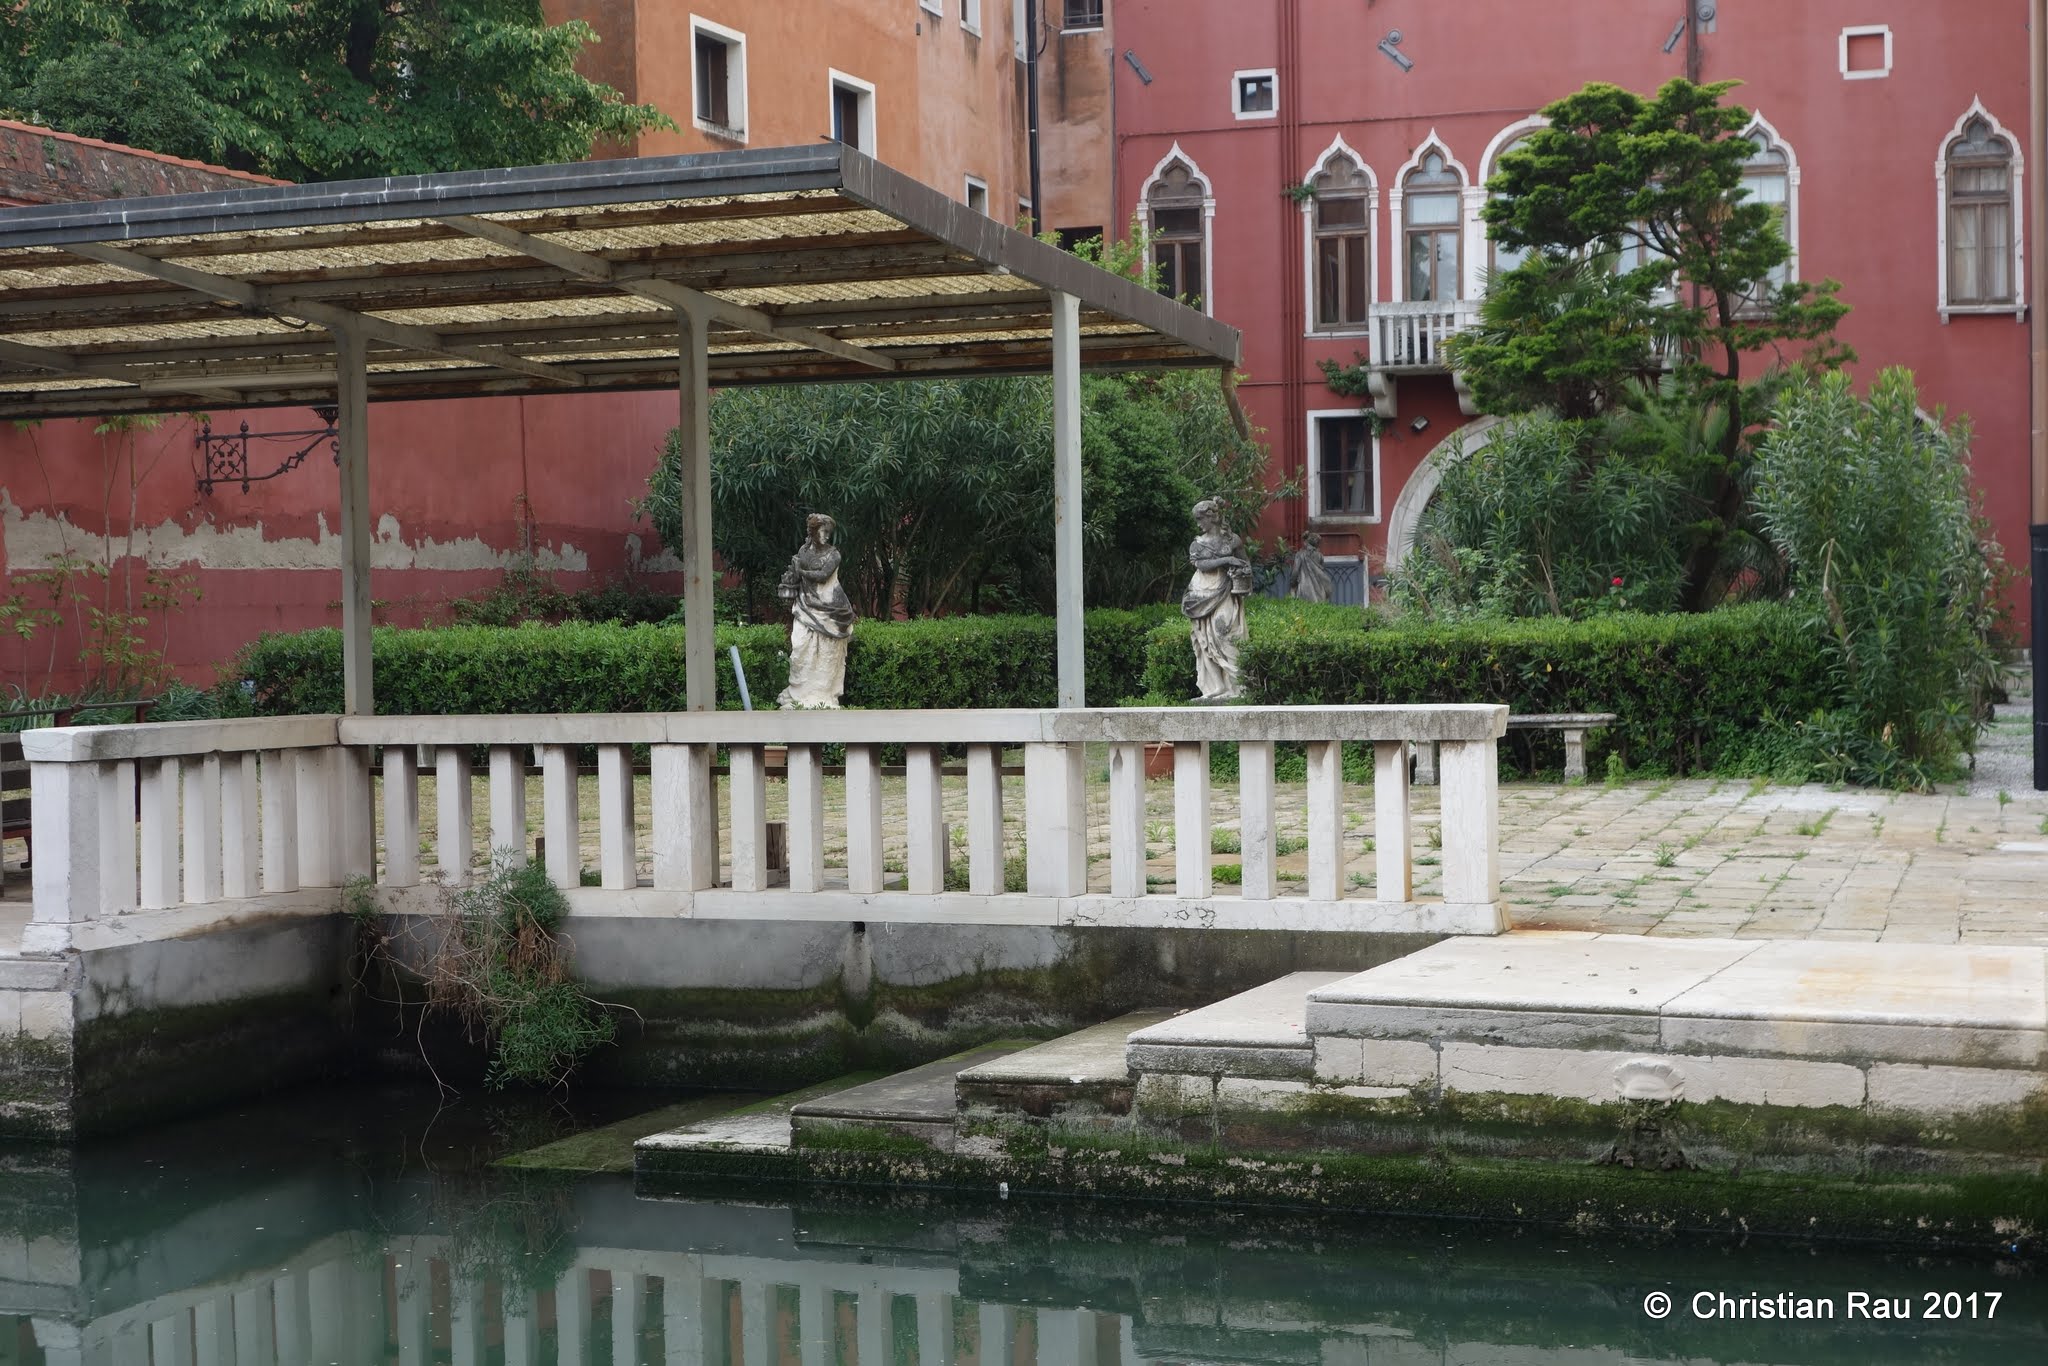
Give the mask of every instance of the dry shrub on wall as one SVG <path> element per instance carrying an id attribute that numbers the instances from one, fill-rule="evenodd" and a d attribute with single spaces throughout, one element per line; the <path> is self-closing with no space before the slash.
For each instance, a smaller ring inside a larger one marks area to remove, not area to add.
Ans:
<path id="1" fill-rule="evenodd" d="M 1955 772 L 1975 744 L 1983 704 L 1998 675 L 1993 635 L 2000 623 L 2003 556 L 1978 513 L 1969 480 L 1967 422 L 1923 418 L 1912 373 L 1898 367 L 1883 372 L 1863 399 L 1840 372 L 1799 383 L 1784 394 L 1759 445 L 1753 503 L 1768 535 L 1792 567 L 1793 601 L 1829 659 L 1837 699 L 1793 732 L 1797 751 L 1821 777 L 1922 789 Z"/>

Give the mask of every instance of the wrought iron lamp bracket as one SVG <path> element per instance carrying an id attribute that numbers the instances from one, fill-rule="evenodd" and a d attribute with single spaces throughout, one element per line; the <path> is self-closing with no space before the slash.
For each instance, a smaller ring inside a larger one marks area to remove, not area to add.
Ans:
<path id="1" fill-rule="evenodd" d="M 216 434 L 208 420 L 194 439 L 201 454 L 201 472 L 196 480 L 198 493 L 209 496 L 219 484 L 239 484 L 242 493 L 249 492 L 252 484 L 273 479 L 297 469 L 324 443 L 328 445 L 335 464 L 339 465 L 338 407 L 324 406 L 313 410 L 325 424 L 324 428 L 273 432 L 252 432 L 246 421 L 234 433 Z M 310 437 L 267 473 L 251 474 L 250 441 L 292 441 Z"/>

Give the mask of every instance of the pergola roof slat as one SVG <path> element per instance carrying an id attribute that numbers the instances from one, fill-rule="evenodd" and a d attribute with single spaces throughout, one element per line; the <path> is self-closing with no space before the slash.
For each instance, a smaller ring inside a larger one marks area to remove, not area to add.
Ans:
<path id="1" fill-rule="evenodd" d="M 1237 363 L 1239 335 L 1211 318 L 1019 233 L 849 149 L 832 144 L 135 199 L 0 209 L 0 419 L 173 410 L 230 401 L 248 406 L 332 401 L 337 331 L 364 339 L 373 400 L 663 388 L 677 384 L 677 309 L 688 310 L 709 328 L 709 378 L 718 385 L 836 380 L 886 373 L 920 376 L 1045 373 L 1051 365 L 1054 291 L 1080 300 L 1082 356 L 1090 365 L 1223 367 Z"/>

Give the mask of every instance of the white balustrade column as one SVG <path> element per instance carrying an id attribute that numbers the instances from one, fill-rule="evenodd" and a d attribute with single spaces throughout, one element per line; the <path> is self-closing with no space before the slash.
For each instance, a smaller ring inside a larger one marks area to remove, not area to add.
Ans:
<path id="1" fill-rule="evenodd" d="M 714 887 L 718 879 L 718 818 L 712 771 L 712 746 L 661 744 L 652 746 L 653 875 L 656 888 L 691 891 Z"/>
<path id="2" fill-rule="evenodd" d="M 741 1362 L 760 1361 L 773 1363 L 776 1359 L 776 1336 L 774 1332 L 775 1295 L 773 1286 L 758 1277 L 739 1281 L 740 1309 L 738 1323 L 738 1342 L 727 1344 L 737 1349 L 731 1353 L 732 1359 Z M 721 1331 L 730 1331 L 727 1324 Z"/>
<path id="3" fill-rule="evenodd" d="M 233 1296 L 234 1334 L 234 1366 L 277 1366 L 275 1346 L 275 1316 L 271 1287 L 267 1285 L 235 1292 Z"/>
<path id="4" fill-rule="evenodd" d="M 1009 1366 L 1013 1358 L 1013 1316 L 1007 1308 L 998 1304 L 982 1303 L 979 1308 L 979 1333 L 980 1343 L 978 1361 L 984 1366 Z"/>
<path id="5" fill-rule="evenodd" d="M 717 1317 L 706 1310 L 706 1287 L 702 1274 L 700 1257 L 690 1253 L 666 1263 L 663 1278 L 663 1315 L 664 1366 L 705 1366 L 705 1325 Z"/>
<path id="6" fill-rule="evenodd" d="M 97 763 L 32 762 L 30 769 L 30 809 L 35 848 L 31 874 L 33 919 L 54 927 L 33 932 L 40 941 L 31 952 L 53 952 L 71 948 L 68 929 L 54 928 L 90 921 L 101 912 L 101 855 L 102 779 Z"/>
<path id="7" fill-rule="evenodd" d="M 590 1270 L 579 1263 L 573 1266 L 558 1279 L 555 1291 L 555 1316 L 557 1332 L 557 1366 L 589 1366 L 589 1339 L 591 1323 Z M 619 1360 L 615 1342 L 614 1361 Z"/>
<path id="8" fill-rule="evenodd" d="M 987 897 L 1005 891 L 1005 857 L 1003 833 L 1003 795 L 1000 746 L 978 743 L 967 748 L 969 891 Z"/>
<path id="9" fill-rule="evenodd" d="M 1375 820 L 1374 829 L 1376 881 L 1376 899 L 1383 902 L 1404 902 L 1412 899 L 1411 824 L 1407 745 L 1404 741 L 1375 741 Z"/>
<path id="10" fill-rule="evenodd" d="M 933 894 L 943 891 L 946 853 L 940 749 L 929 745 L 911 745 L 906 753 L 906 786 L 907 890 L 914 894 Z"/>
<path id="11" fill-rule="evenodd" d="M 430 1325 L 431 1283 L 425 1251 L 415 1243 L 410 1246 L 400 1243 L 394 1252 L 400 1263 L 392 1276 L 396 1302 L 393 1311 L 397 1332 L 398 1366 L 431 1366 L 433 1349 Z"/>
<path id="12" fill-rule="evenodd" d="M 235 1347 L 232 1298 L 223 1294 L 203 1300 L 193 1306 L 193 1342 L 194 1360 L 197 1366 L 235 1366 Z"/>
<path id="13" fill-rule="evenodd" d="M 612 1366 L 637 1366 L 640 1328 L 645 1316 L 646 1290 L 644 1278 L 634 1271 L 614 1269 L 611 1273 L 612 1353 Z"/>
<path id="14" fill-rule="evenodd" d="M 352 1359 L 356 1354 L 351 1350 L 358 1322 L 357 1306 L 353 1302 L 350 1260 L 335 1258 L 310 1267 L 307 1273 L 307 1318 L 310 1337 L 310 1362 L 337 1363 Z M 426 1299 L 426 1288 L 421 1286 L 418 1298 Z M 380 1332 L 377 1337 L 381 1348 L 383 1338 Z"/>
<path id="15" fill-rule="evenodd" d="M 1039 1360 L 1047 1362 L 1057 1361 L 1066 1366 L 1097 1366 L 1097 1358 L 1093 1315 L 1083 1310 L 1054 1308 L 1041 1306 L 1036 1315 Z"/>
<path id="16" fill-rule="evenodd" d="M 298 882 L 301 887 L 315 888 L 340 886 L 336 859 L 338 844 L 335 829 L 338 813 L 333 782 L 333 749 L 314 748 L 295 751 L 297 792 L 295 804 L 298 856 Z"/>
<path id="17" fill-rule="evenodd" d="M 1179 742 L 1173 746 L 1176 865 L 1176 895 L 1182 899 L 1202 899 L 1213 895 L 1211 847 L 1211 786 L 1209 744 L 1205 742 Z"/>
<path id="18" fill-rule="evenodd" d="M 1276 865 L 1277 847 L 1274 776 L 1275 753 L 1272 741 L 1242 741 L 1239 746 L 1239 777 L 1241 896 L 1251 900 L 1271 900 L 1277 891 Z"/>
<path id="19" fill-rule="evenodd" d="M 600 865 L 601 885 L 609 890 L 630 889 L 637 886 L 637 847 L 631 750 L 623 745 L 602 745 L 598 751 L 598 782 Z"/>
<path id="20" fill-rule="evenodd" d="M 222 894 L 221 785 L 221 756 L 215 752 L 200 756 L 190 756 L 181 761 L 184 900 L 189 903 L 205 903 L 219 900 Z"/>
<path id="21" fill-rule="evenodd" d="M 85 1334 L 82 1326 L 74 1322 L 38 1316 L 31 1319 L 31 1328 L 33 1340 L 42 1353 L 44 1366 L 82 1366 L 85 1355 Z"/>
<path id="22" fill-rule="evenodd" d="M 791 745 L 788 750 L 787 771 L 787 846 L 791 892 L 816 892 L 822 887 L 824 863 L 823 755 L 820 747 L 812 745 Z"/>
<path id="23" fill-rule="evenodd" d="M 813 1281 L 800 1286 L 798 1312 L 801 1366 L 827 1366 L 828 1362 L 837 1360 L 836 1339 L 831 1311 L 832 1292 L 826 1285 Z"/>
<path id="24" fill-rule="evenodd" d="M 350 746 L 329 750 L 338 816 L 335 827 L 336 850 L 334 867 L 340 881 L 374 875 L 375 868 L 373 784 L 371 780 L 370 753 L 368 747 Z"/>
<path id="25" fill-rule="evenodd" d="M 189 1312 L 181 1311 L 149 1324 L 149 1341 L 152 1366 L 179 1366 L 192 1361 L 192 1321 Z"/>
<path id="26" fill-rule="evenodd" d="M 311 1354 L 310 1326 L 307 1320 L 308 1300 L 306 1276 L 303 1271 L 288 1271 L 274 1279 L 272 1286 L 275 1328 L 276 1355 L 280 1366 L 291 1366 L 295 1363 L 310 1362 Z"/>
<path id="27" fill-rule="evenodd" d="M 477 1281 L 459 1278 L 451 1274 L 450 1299 L 450 1366 L 480 1366 L 484 1358 L 487 1327 L 482 1284 Z"/>
<path id="28" fill-rule="evenodd" d="M 1025 745 L 1026 890 L 1037 896 L 1077 896 L 1086 892 L 1086 803 L 1084 746 L 1078 743 L 1042 742 Z"/>
<path id="29" fill-rule="evenodd" d="M 883 889 L 883 830 L 879 756 L 874 745 L 847 745 L 845 765 L 845 799 L 847 826 L 847 867 L 849 890 L 856 893 L 877 893 Z"/>
<path id="30" fill-rule="evenodd" d="M 750 744 L 735 744 L 729 747 L 729 785 L 731 868 L 731 887 L 737 891 L 757 892 L 767 889 L 768 875 L 766 815 L 766 778 L 762 746 Z"/>
<path id="31" fill-rule="evenodd" d="M 1497 741 L 1491 740 L 1446 742 L 1442 746 L 1440 813 L 1444 901 L 1456 904 L 1496 904 L 1499 898 Z"/>
<path id="32" fill-rule="evenodd" d="M 258 757 L 253 751 L 223 756 L 220 778 L 220 799 L 222 850 L 222 894 L 229 899 L 255 896 L 260 889 L 258 798 Z"/>
<path id="33" fill-rule="evenodd" d="M 469 880 L 473 851 L 473 811 L 472 764 L 468 746 L 440 745 L 435 756 L 437 825 L 436 838 L 437 861 L 443 882 L 452 886 L 464 884 Z"/>
<path id="34" fill-rule="evenodd" d="M 952 1366 L 956 1357 L 953 1330 L 952 1296 L 929 1293 L 917 1295 L 916 1301 L 919 1366 Z M 1057 1358 L 1041 1357 L 1049 1361 Z"/>
<path id="35" fill-rule="evenodd" d="M 488 802 L 490 850 L 493 861 L 503 856 L 514 867 L 522 867 L 528 862 L 527 831 L 526 768 L 523 747 L 497 744 L 489 750 Z"/>
<path id="36" fill-rule="evenodd" d="M 1111 747 L 1109 769 L 1109 825 L 1111 868 L 1111 895 L 1119 897 L 1139 897 L 1146 894 L 1145 750 L 1143 744 L 1119 743 Z"/>
<path id="37" fill-rule="evenodd" d="M 300 886 L 297 802 L 299 793 L 297 751 L 267 750 L 260 754 L 259 775 L 260 779 L 262 886 L 266 893 L 294 892 Z M 418 793 L 414 792 L 415 828 Z"/>
<path id="38" fill-rule="evenodd" d="M 579 769 L 576 748 L 566 745 L 541 746 L 543 832 L 546 868 L 550 881 L 559 888 L 579 887 L 581 878 Z"/>
<path id="39" fill-rule="evenodd" d="M 98 871 L 101 911 L 118 915 L 135 909 L 138 904 L 137 841 L 137 766 L 134 760 L 121 760 L 98 765 L 98 802 L 99 858 Z"/>
<path id="40" fill-rule="evenodd" d="M 856 1313 L 856 1346 L 859 1362 L 883 1362 L 889 1360 L 887 1348 L 891 1324 L 890 1297 L 885 1290 L 863 1289 L 859 1292 Z"/>
<path id="41" fill-rule="evenodd" d="M 1340 899 L 1345 891 L 1346 862 L 1343 851 L 1344 823 L 1344 786 L 1341 742 L 1317 740 L 1306 745 L 1306 770 L 1308 830 L 1306 895 L 1310 900 L 1329 901 Z"/>
<path id="42" fill-rule="evenodd" d="M 419 799 L 417 753 L 413 746 L 394 744 L 383 747 L 384 863 L 382 884 L 395 887 L 417 886 L 421 879 Z"/>
<path id="43" fill-rule="evenodd" d="M 179 796 L 180 761 L 175 758 L 143 760 L 139 773 L 140 904 L 145 910 L 177 905 L 182 891 L 180 859 Z M 41 869 L 35 870 L 40 884 Z"/>
<path id="44" fill-rule="evenodd" d="M 502 1324 L 503 1366 L 536 1366 L 538 1359 L 539 1323 L 533 1292 L 506 1287 L 502 1293 L 503 1313 Z"/>

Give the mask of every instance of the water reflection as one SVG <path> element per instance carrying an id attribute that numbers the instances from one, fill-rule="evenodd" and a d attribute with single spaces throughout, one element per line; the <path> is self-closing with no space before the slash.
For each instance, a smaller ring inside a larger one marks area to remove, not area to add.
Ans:
<path id="1" fill-rule="evenodd" d="M 1093 1366 L 1141 1362 L 1315 1363 L 1319 1366 L 1447 1366 L 1451 1363 L 1826 1362 L 2048 1360 L 2040 1281 L 2031 1262 L 1848 1253 L 1783 1246 L 1651 1245 L 1589 1235 L 1566 1240 L 1519 1230 L 1252 1214 L 1178 1213 L 1074 1203 L 894 1203 L 863 1197 L 640 1199 L 624 1177 L 559 1178 L 480 1171 L 479 1158 L 535 1141 L 567 1116 L 478 1106 L 425 1121 L 408 1098 L 381 1091 L 270 1107 L 242 1118 L 71 1155 L 41 1149 L 0 1153 L 0 1366 L 298 1366 L 302 1363 L 497 1366 Z M 1998 1292 L 2002 1306 L 1993 1320 L 1903 1324 L 1695 1321 L 1685 1299 L 1700 1289 L 1845 1301 L 1848 1293 Z M 1643 1297 L 1660 1289 L 1680 1298 L 1679 1313 L 1662 1323 L 1643 1314 Z"/>

